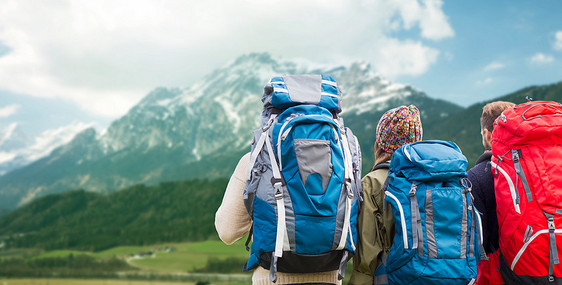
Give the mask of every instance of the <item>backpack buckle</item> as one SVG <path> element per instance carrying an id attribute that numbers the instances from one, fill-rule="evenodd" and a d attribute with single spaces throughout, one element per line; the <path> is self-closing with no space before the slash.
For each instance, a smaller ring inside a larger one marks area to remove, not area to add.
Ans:
<path id="1" fill-rule="evenodd" d="M 283 198 L 283 193 L 279 190 L 281 189 L 277 189 L 275 194 L 274 196 L 276 200 L 279 200 Z"/>
<path id="2" fill-rule="evenodd" d="M 414 197 L 416 195 L 417 189 L 417 185 L 413 183 L 412 182 L 411 190 L 410 188 L 409 195 L 410 197 Z"/>
<path id="3" fill-rule="evenodd" d="M 281 190 L 281 189 L 283 185 L 283 179 L 277 178 L 272 177 L 271 182 L 275 190 L 274 198 L 275 197 L 278 201 L 279 200 L 283 198 L 283 193 Z"/>
<path id="4" fill-rule="evenodd" d="M 349 199 L 352 199 L 354 196 L 352 188 L 351 180 L 350 178 L 346 178 L 344 181 L 344 182 L 346 186 L 347 191 L 347 195 Z"/>

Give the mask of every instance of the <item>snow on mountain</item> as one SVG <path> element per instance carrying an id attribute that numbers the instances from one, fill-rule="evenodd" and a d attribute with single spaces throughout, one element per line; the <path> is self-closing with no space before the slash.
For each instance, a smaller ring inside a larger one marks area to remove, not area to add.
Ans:
<path id="1" fill-rule="evenodd" d="M 0 176 L 12 170 L 23 166 L 37 160 L 50 154 L 54 149 L 71 141 L 75 135 L 87 128 L 91 127 L 94 124 L 87 124 L 80 122 L 74 122 L 68 125 L 53 129 L 46 130 L 37 136 L 32 138 L 20 127 L 18 123 L 13 123 L 0 132 Z"/>

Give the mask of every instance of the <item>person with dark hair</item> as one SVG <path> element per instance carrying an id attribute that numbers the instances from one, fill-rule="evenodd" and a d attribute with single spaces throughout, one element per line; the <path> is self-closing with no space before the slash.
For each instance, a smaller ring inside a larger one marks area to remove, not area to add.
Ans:
<path id="1" fill-rule="evenodd" d="M 492 134 L 495 121 L 505 109 L 514 106 L 512 102 L 499 101 L 486 104 L 483 109 L 481 117 L 481 131 L 482 141 L 485 151 L 476 162 L 474 167 L 468 171 L 468 177 L 472 185 L 472 193 L 474 197 L 474 203 L 476 207 L 481 214 L 483 231 L 483 245 L 489 260 L 481 260 L 478 266 L 478 276 L 476 284 L 504 284 L 499 271 L 498 258 L 498 222 L 496 212 L 496 201 L 494 189 L 494 178 L 491 169 L 490 161 L 492 156 L 491 147 Z"/>
<path id="2" fill-rule="evenodd" d="M 419 110 L 413 105 L 403 106 L 389 110 L 382 116 L 377 126 L 374 147 L 375 161 L 373 169 L 361 181 L 364 194 L 364 202 L 358 217 L 358 237 L 356 254 L 353 259 L 353 271 L 349 284 L 384 284 L 384 274 L 379 268 L 390 248 L 394 237 L 394 219 L 390 205 L 384 199 L 383 185 L 388 175 L 388 167 L 394 151 L 405 144 L 422 140 L 422 128 Z"/>

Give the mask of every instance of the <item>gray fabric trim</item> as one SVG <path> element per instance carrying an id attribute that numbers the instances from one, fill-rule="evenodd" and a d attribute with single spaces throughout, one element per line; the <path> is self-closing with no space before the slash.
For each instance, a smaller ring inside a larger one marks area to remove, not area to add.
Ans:
<path id="1" fill-rule="evenodd" d="M 474 256 L 475 246 L 475 240 L 476 238 L 479 234 L 477 217 L 476 218 L 477 213 L 474 209 L 474 205 L 471 204 L 468 209 L 472 211 L 472 223 L 470 239 L 469 252 L 469 257 L 473 257 Z"/>
<path id="2" fill-rule="evenodd" d="M 472 210 L 474 227 L 475 231 L 473 235 L 471 236 L 475 237 L 471 238 L 471 249 L 472 253 L 470 254 L 474 255 L 474 249 L 475 245 L 474 243 L 474 238 L 477 238 L 478 240 L 478 245 L 480 253 L 480 259 L 483 260 L 487 260 L 489 259 L 484 248 L 483 243 L 483 236 L 482 229 L 481 218 L 479 213 L 474 205 L 474 198 L 471 192 L 469 190 L 468 194 L 470 199 L 470 206 L 469 210 Z"/>
<path id="3" fill-rule="evenodd" d="M 295 75 L 293 76 L 284 76 L 283 79 L 287 88 L 290 97 L 293 102 L 305 103 L 310 104 L 318 104 L 321 99 L 321 88 L 322 80 L 321 75 Z"/>
<path id="4" fill-rule="evenodd" d="M 511 150 L 512 156 L 514 163 L 514 167 L 516 171 L 516 172 L 521 178 L 527 198 L 527 201 L 530 202 L 532 201 L 532 196 L 529 185 L 524 172 L 522 166 L 520 162 L 518 150 L 512 149 Z"/>
<path id="5" fill-rule="evenodd" d="M 432 198 L 432 188 L 426 191 L 425 209 L 426 221 L 425 219 L 426 230 L 427 242 L 428 254 L 429 258 L 438 258 L 437 246 L 436 241 L 434 229 L 433 203 Z"/>
<path id="6" fill-rule="evenodd" d="M 531 236 L 532 236 L 533 230 L 532 226 L 528 225 L 525 233 L 523 242 L 526 243 Z"/>
<path id="7" fill-rule="evenodd" d="M 555 265 L 559 264 L 559 260 L 558 255 L 556 242 L 555 229 L 556 231 L 554 220 L 554 215 L 544 212 L 544 213 L 548 220 L 549 236 L 549 276 L 553 276 L 554 274 L 554 265 Z"/>
<path id="8" fill-rule="evenodd" d="M 326 140 L 310 139 L 294 139 L 294 148 L 301 178 L 305 187 L 308 177 L 312 174 L 317 174 L 321 177 L 323 193 L 326 191 L 329 182 L 332 175 L 333 169 L 331 161 L 332 157 L 330 145 L 330 141 Z M 316 194 L 322 194 L 322 193 L 313 193 Z"/>
<path id="9" fill-rule="evenodd" d="M 346 204 L 347 194 L 345 188 L 345 183 L 342 182 L 341 187 L 340 196 L 339 196 L 337 212 L 336 217 L 336 221 L 334 237 L 332 248 L 332 250 L 336 250 L 338 248 L 342 233 L 345 217 Z"/>
<path id="10" fill-rule="evenodd" d="M 562 215 L 562 209 L 556 209 L 556 214 Z"/>
<path id="11" fill-rule="evenodd" d="M 462 209 L 463 213 L 461 225 L 461 229 L 460 254 L 460 258 L 466 258 L 467 250 L 467 242 L 468 220 L 468 211 L 467 198 L 465 194 L 462 194 L 463 209 L 462 207 Z M 473 214 L 473 228 L 475 225 L 475 217 Z M 471 251 L 474 249 L 471 247 Z M 472 243 L 471 242 L 471 246 L 474 244 Z"/>
<path id="12" fill-rule="evenodd" d="M 289 246 L 291 251 L 296 252 L 296 248 L 295 227 L 295 218 L 294 211 L 292 206 L 292 202 L 290 194 L 286 186 L 283 187 L 285 187 L 283 195 L 285 207 L 286 231 L 287 231 Z"/>
<path id="13" fill-rule="evenodd" d="M 338 273 L 338 280 L 343 280 L 345 276 L 345 272 L 347 263 L 350 257 L 349 256 L 349 252 L 346 250 L 344 250 L 342 256 L 342 258 L 340 262 Z"/>
<path id="14" fill-rule="evenodd" d="M 410 199 L 412 227 L 413 245 L 412 249 L 418 249 L 418 254 L 423 256 L 423 232 L 421 224 L 421 220 L 418 202 L 416 194 L 417 188 L 416 184 L 412 183 L 412 185 L 409 193 Z"/>

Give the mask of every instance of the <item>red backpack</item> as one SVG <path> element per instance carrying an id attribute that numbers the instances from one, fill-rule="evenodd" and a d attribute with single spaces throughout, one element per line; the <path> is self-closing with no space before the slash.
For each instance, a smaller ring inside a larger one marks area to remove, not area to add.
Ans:
<path id="1" fill-rule="evenodd" d="M 536 101 L 524 103 L 507 109 L 496 119 L 492 139 L 492 170 L 494 178 L 498 220 L 499 225 L 500 271 L 505 282 L 509 284 L 562 284 L 562 266 L 559 261 L 559 253 L 562 248 L 562 105 L 555 102 Z"/>

